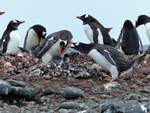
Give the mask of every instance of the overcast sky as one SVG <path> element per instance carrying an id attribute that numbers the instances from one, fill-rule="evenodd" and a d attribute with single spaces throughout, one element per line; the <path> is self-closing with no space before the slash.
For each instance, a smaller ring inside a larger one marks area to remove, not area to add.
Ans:
<path id="1" fill-rule="evenodd" d="M 64 29 L 67 29 L 71 31 L 74 37 L 73 41 L 77 41 L 88 42 L 86 35 L 84 33 L 82 26 L 82 22 L 74 17 L 79 16 L 83 14 L 89 14 L 93 16 L 97 19 L 106 27 L 113 27 L 112 32 L 111 30 L 110 34 L 113 38 L 117 39 L 119 35 L 121 27 L 126 19 L 130 19 L 134 24 L 136 22 L 135 21 L 140 14 L 146 14 L 150 16 L 150 1 L 148 0 L 52 0 L 0 0 L 0 10 L 2 10 L 6 12 L 5 14 L 0 17 L 0 34 L 2 34 L 6 27 L 9 21 L 13 19 L 24 20 L 27 22 L 25 23 L 19 27 L 19 31 L 24 41 L 25 34 L 28 29 L 28 28 L 35 24 L 40 24 L 46 27 L 48 34 Z M 149 42 L 145 33 L 145 29 L 142 25 L 138 30 L 141 37 L 143 43 L 145 44 L 149 44 Z"/>

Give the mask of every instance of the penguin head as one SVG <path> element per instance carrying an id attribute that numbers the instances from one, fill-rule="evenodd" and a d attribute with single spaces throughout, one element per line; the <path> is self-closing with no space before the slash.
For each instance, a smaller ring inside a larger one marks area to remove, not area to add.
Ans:
<path id="1" fill-rule="evenodd" d="M 71 49 L 72 48 L 79 52 L 80 53 L 84 54 L 88 54 L 92 48 L 93 48 L 94 44 L 87 44 L 79 42 L 75 42 L 77 43 L 72 43 Z"/>
<path id="2" fill-rule="evenodd" d="M 0 15 L 4 14 L 6 12 L 0 11 Z"/>
<path id="3" fill-rule="evenodd" d="M 134 26 L 130 20 L 126 20 L 124 23 L 123 28 L 125 30 L 135 29 L 134 28 Z"/>
<path id="4" fill-rule="evenodd" d="M 33 26 L 29 29 L 33 29 L 37 34 L 39 38 L 44 39 L 45 39 L 47 32 L 46 33 L 46 28 L 41 25 L 37 25 L 39 24 Z"/>
<path id="5" fill-rule="evenodd" d="M 19 25 L 25 22 L 26 21 L 20 21 L 15 19 L 15 20 L 10 21 L 7 27 L 7 29 L 12 30 L 17 30 Z"/>
<path id="6" fill-rule="evenodd" d="M 67 46 L 68 42 L 65 40 L 61 40 L 60 43 L 60 48 L 65 49 Z"/>
<path id="7" fill-rule="evenodd" d="M 83 25 L 88 24 L 88 23 L 96 21 L 96 19 L 90 15 L 84 14 L 84 15 L 76 17 L 77 18 L 83 21 Z"/>
<path id="8" fill-rule="evenodd" d="M 136 27 L 141 26 L 139 25 L 146 24 L 148 22 L 150 22 L 150 17 L 146 15 L 140 15 L 137 20 L 136 23 Z"/>

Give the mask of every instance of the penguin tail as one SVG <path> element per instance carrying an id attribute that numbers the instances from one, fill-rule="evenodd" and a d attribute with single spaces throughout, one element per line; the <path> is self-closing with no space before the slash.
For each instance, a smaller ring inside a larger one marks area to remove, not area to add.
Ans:
<path id="1" fill-rule="evenodd" d="M 30 53 L 30 51 L 22 47 L 18 47 L 21 52 Z"/>
<path id="2" fill-rule="evenodd" d="M 146 56 L 146 55 L 150 54 L 150 48 L 148 48 L 144 53 L 135 57 L 134 57 L 133 61 L 134 60 L 136 64 L 138 64 L 142 62 L 143 60 L 144 62 L 144 60 Z"/>

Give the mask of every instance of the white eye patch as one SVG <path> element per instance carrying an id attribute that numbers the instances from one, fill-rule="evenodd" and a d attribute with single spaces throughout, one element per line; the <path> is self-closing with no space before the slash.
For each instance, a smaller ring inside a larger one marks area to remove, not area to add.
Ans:
<path id="1" fill-rule="evenodd" d="M 45 36 L 46 34 L 45 30 L 44 32 L 43 30 L 42 35 Z"/>
<path id="2" fill-rule="evenodd" d="M 86 18 L 90 15 L 86 14 L 85 17 Z"/>
<path id="3" fill-rule="evenodd" d="M 14 23 L 17 23 L 17 20 L 13 20 Z"/>

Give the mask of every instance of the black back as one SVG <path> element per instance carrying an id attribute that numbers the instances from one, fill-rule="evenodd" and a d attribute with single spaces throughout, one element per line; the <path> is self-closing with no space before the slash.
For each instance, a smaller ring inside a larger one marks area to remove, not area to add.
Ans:
<path id="1" fill-rule="evenodd" d="M 93 30 L 93 35 L 94 33 L 93 39 L 94 37 L 94 42 L 97 43 L 98 41 L 98 33 L 97 28 L 99 28 L 102 34 L 104 43 L 106 45 L 111 45 L 112 47 L 113 43 L 109 34 L 109 30 L 110 32 L 111 28 L 105 28 L 100 22 L 90 15 L 88 15 L 86 16 L 85 14 L 79 17 L 76 17 L 82 20 L 83 21 L 83 25 L 87 24 L 91 25 L 90 26 Z"/>
<path id="2" fill-rule="evenodd" d="M 120 43 L 121 43 L 121 47 L 123 51 L 126 55 L 134 55 L 138 54 L 140 47 L 140 43 L 142 48 L 142 44 L 140 42 L 141 40 L 137 31 L 136 28 L 135 28 L 130 20 L 126 20 L 124 23 L 123 27 L 120 34 L 119 38 L 117 42 Z"/>
<path id="3" fill-rule="evenodd" d="M 109 62 L 113 65 L 116 65 L 120 73 L 121 72 L 122 72 L 128 69 L 133 65 L 134 61 L 129 60 L 128 57 L 127 57 L 122 53 L 113 47 L 108 45 L 96 44 L 91 44 L 77 43 L 79 44 L 75 44 L 74 43 L 75 47 L 71 47 L 74 49 L 84 54 L 88 54 L 91 50 L 95 49 L 99 52 L 104 56 L 106 57 Z"/>
<path id="4" fill-rule="evenodd" d="M 73 36 L 71 32 L 67 30 L 60 30 L 62 31 L 55 32 L 51 34 L 46 37 L 46 40 L 48 40 L 52 38 L 55 40 L 62 39 L 63 40 L 67 40 L 69 42 L 72 40 Z"/>

